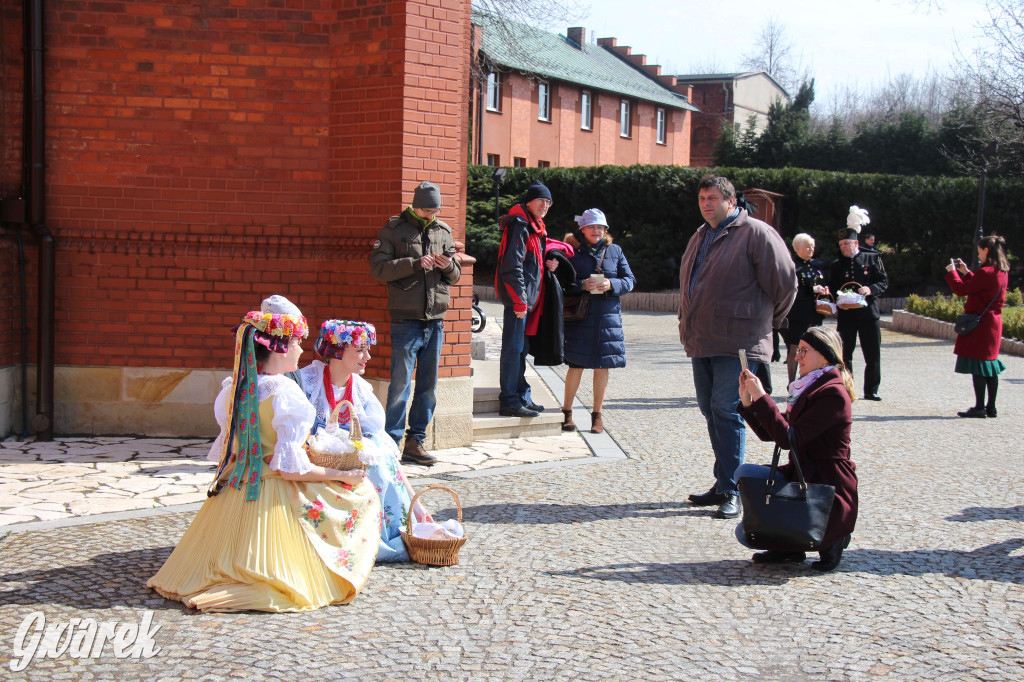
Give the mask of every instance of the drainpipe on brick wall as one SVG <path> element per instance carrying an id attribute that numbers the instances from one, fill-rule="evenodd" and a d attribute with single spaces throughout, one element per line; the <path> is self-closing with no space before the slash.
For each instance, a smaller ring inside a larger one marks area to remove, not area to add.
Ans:
<path id="1" fill-rule="evenodd" d="M 38 244 L 38 267 L 37 374 L 36 413 L 31 423 L 39 441 L 53 440 L 54 392 L 55 267 L 56 241 L 45 223 L 45 133 L 43 0 L 24 0 L 25 52 L 25 130 L 23 143 L 24 179 L 26 205 L 25 222 L 34 234 Z"/>

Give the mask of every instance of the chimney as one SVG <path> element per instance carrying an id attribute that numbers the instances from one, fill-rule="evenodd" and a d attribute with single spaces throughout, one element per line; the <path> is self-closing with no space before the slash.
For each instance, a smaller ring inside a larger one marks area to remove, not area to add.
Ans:
<path id="1" fill-rule="evenodd" d="M 567 37 L 572 41 L 576 43 L 577 47 L 582 48 L 585 42 L 586 29 L 583 27 L 569 27 L 567 30 Z"/>

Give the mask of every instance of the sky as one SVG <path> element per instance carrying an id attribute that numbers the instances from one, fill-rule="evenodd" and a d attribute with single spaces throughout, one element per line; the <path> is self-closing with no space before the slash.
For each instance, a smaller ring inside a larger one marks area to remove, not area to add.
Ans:
<path id="1" fill-rule="evenodd" d="M 677 0 L 578 0 L 590 10 L 575 23 L 595 32 L 597 37 L 616 37 L 619 45 L 630 45 L 635 53 L 647 54 L 649 64 L 662 64 L 664 73 L 692 73 L 695 66 L 715 62 L 725 71 L 740 70 L 740 62 L 765 23 L 772 16 L 781 22 L 814 76 L 818 102 L 823 101 L 834 89 L 850 86 L 863 93 L 904 72 L 923 78 L 931 72 L 946 73 L 958 47 L 968 54 L 981 37 L 977 25 L 987 16 L 983 0 L 938 0 L 941 9 L 915 10 L 913 1 L 904 0 L 734 0 L 716 4 Z M 548 30 L 565 34 L 566 27 L 551 26 Z"/>

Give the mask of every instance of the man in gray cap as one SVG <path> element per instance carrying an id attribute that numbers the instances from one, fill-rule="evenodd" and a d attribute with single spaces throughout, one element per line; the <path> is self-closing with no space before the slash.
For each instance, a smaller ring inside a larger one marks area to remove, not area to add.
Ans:
<path id="1" fill-rule="evenodd" d="M 431 182 L 422 182 L 415 189 L 412 204 L 399 215 L 391 217 L 382 229 L 373 245 L 370 260 L 371 275 L 376 279 L 387 283 L 389 313 L 391 320 L 391 377 L 385 410 L 385 430 L 398 443 L 406 436 L 401 462 L 429 466 L 438 461 L 424 449 L 423 442 L 436 405 L 436 386 L 444 332 L 444 318 L 449 306 L 449 287 L 458 281 L 461 273 L 451 228 L 437 218 L 441 208 L 440 188 Z M 406 408 L 415 365 L 415 387 L 406 430 Z"/>

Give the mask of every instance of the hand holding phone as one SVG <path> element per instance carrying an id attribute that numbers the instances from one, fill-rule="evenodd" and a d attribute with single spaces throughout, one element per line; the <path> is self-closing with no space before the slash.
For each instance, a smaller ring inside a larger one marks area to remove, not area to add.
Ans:
<path id="1" fill-rule="evenodd" d="M 741 366 L 741 370 L 744 371 L 748 370 L 748 365 L 747 360 L 746 353 L 744 349 L 739 349 L 738 354 Z"/>

